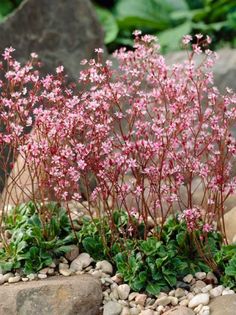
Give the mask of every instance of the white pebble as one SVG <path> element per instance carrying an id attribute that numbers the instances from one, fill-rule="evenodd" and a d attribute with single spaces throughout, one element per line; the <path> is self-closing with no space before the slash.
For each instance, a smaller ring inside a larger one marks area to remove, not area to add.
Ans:
<path id="1" fill-rule="evenodd" d="M 101 261 L 98 261 L 96 264 L 96 269 L 101 270 L 105 273 L 108 274 L 112 274 L 113 272 L 113 268 L 110 262 L 109 262 L 105 260 Z"/>
<path id="2" fill-rule="evenodd" d="M 202 293 L 200 294 L 199 294 L 195 296 L 190 300 L 188 305 L 190 308 L 194 308 L 199 305 L 201 304 L 206 305 L 209 303 L 209 294 L 207 293 Z"/>
<path id="3" fill-rule="evenodd" d="M 195 275 L 196 279 L 201 280 L 205 279 L 207 275 L 206 274 L 205 272 L 196 272 Z"/>
<path id="4" fill-rule="evenodd" d="M 218 286 L 210 290 L 210 292 L 209 292 L 211 297 L 216 297 L 221 296 L 224 289 L 225 288 L 221 285 L 219 286 Z"/>
<path id="5" fill-rule="evenodd" d="M 21 279 L 21 277 L 20 276 L 16 276 L 14 277 L 9 277 L 8 282 L 11 283 L 16 283 L 20 281 Z"/>
<path id="6" fill-rule="evenodd" d="M 39 273 L 38 276 L 39 279 L 46 279 L 47 278 L 47 274 L 43 274 Z"/>
<path id="7" fill-rule="evenodd" d="M 191 274 L 187 274 L 189 275 L 186 275 L 183 279 L 184 282 L 189 283 L 193 280 L 193 275 Z"/>
<path id="8" fill-rule="evenodd" d="M 210 315 L 210 307 L 208 306 L 203 306 L 199 313 L 199 315 Z"/>

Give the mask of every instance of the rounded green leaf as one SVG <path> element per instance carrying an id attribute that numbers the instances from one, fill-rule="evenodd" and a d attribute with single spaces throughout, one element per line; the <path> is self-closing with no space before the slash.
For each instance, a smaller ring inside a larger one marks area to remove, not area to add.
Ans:
<path id="1" fill-rule="evenodd" d="M 101 23 L 105 33 L 105 40 L 104 38 L 105 44 L 108 44 L 114 41 L 116 38 L 118 34 L 118 30 L 119 31 L 117 23 L 114 17 L 110 11 L 106 9 L 96 6 L 95 7 L 96 11 L 100 22 Z"/>

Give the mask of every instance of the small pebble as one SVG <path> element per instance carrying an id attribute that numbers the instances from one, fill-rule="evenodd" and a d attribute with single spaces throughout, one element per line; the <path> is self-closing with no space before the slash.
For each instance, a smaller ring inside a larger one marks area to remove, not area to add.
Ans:
<path id="1" fill-rule="evenodd" d="M 189 275 L 186 275 L 183 279 L 184 282 L 189 283 L 193 280 L 193 275 L 191 274 L 187 274 Z"/>
<path id="2" fill-rule="evenodd" d="M 117 289 L 118 294 L 120 299 L 122 300 L 126 300 L 128 297 L 130 292 L 130 288 L 129 285 L 125 284 L 121 284 L 123 285 L 119 285 Z"/>
<path id="3" fill-rule="evenodd" d="M 189 302 L 188 306 L 191 308 L 195 308 L 197 306 L 201 304 L 206 305 L 209 303 L 209 294 L 207 293 L 200 293 L 202 294 L 198 294 L 192 298 Z"/>
<path id="4" fill-rule="evenodd" d="M 30 281 L 29 280 L 29 278 L 25 277 L 24 276 L 21 280 L 24 282 Z"/>
<path id="5" fill-rule="evenodd" d="M 208 306 L 203 306 L 199 313 L 199 315 L 210 315 L 210 307 Z"/>
<path id="6" fill-rule="evenodd" d="M 21 277 L 20 276 L 16 276 L 14 277 L 9 277 L 8 282 L 11 283 L 16 283 L 20 281 L 21 279 Z"/>
<path id="7" fill-rule="evenodd" d="M 206 274 L 205 272 L 196 272 L 195 274 L 195 278 L 199 280 L 201 280 L 205 279 L 207 275 Z"/>
<path id="8" fill-rule="evenodd" d="M 47 274 L 43 274 L 39 273 L 38 276 L 39 279 L 46 279 L 47 278 Z"/>
<path id="9" fill-rule="evenodd" d="M 69 269 L 60 269 L 59 272 L 60 274 L 66 277 L 70 276 L 72 273 L 73 272 Z"/>

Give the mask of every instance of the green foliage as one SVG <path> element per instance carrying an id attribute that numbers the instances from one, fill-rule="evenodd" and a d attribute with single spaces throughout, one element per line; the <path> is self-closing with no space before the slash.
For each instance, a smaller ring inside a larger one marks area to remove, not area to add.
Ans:
<path id="1" fill-rule="evenodd" d="M 236 0 L 168 0 L 164 1 L 160 0 L 117 0 L 109 10 L 101 7 L 97 8 L 97 13 L 104 28 L 105 32 L 105 41 L 111 51 L 121 45 L 132 46 L 132 32 L 136 29 L 140 29 L 145 33 L 153 34 L 158 36 L 164 51 L 171 51 L 181 49 L 180 41 L 183 35 L 191 33 L 194 34 L 199 32 L 210 35 L 213 39 L 213 44 L 214 48 L 221 45 L 225 42 L 229 42 L 231 46 L 235 47 L 236 43 Z"/>
<path id="2" fill-rule="evenodd" d="M 115 40 L 118 34 L 119 28 L 116 20 L 110 11 L 104 8 L 97 6 L 96 5 L 96 10 L 100 21 L 103 26 L 105 33 L 105 39 L 104 37 L 105 44 L 109 44 Z"/>
<path id="3" fill-rule="evenodd" d="M 162 232 L 162 237 L 159 241 L 156 237 L 150 237 L 146 240 L 133 240 L 133 246 L 128 246 L 133 249 L 126 249 L 119 253 L 115 257 L 115 262 L 119 273 L 123 275 L 125 281 L 128 282 L 133 290 L 146 290 L 150 295 L 155 295 L 162 291 L 167 291 L 176 286 L 177 280 L 181 280 L 187 273 L 194 273 L 198 271 L 209 271 L 210 269 L 199 255 L 197 250 L 192 241 L 187 231 L 186 226 L 182 223 L 177 222 L 174 218 L 170 218 L 166 223 Z M 220 244 L 218 241 L 212 243 L 212 252 L 216 251 Z M 212 239 L 221 240 L 213 232 L 209 237 L 208 241 Z"/>
<path id="4" fill-rule="evenodd" d="M 107 221 L 104 219 L 102 223 L 97 219 L 93 221 L 85 220 L 81 230 L 78 233 L 78 237 L 83 246 L 83 250 L 89 253 L 95 260 L 108 259 L 115 265 L 117 270 L 123 277 L 125 282 L 129 284 L 133 290 L 140 291 L 145 291 L 152 295 L 156 295 L 161 291 L 166 291 L 176 286 L 177 280 L 181 280 L 187 273 L 194 273 L 198 271 L 204 271 L 208 272 L 210 269 L 199 254 L 191 236 L 188 232 L 185 224 L 172 217 L 168 219 L 162 229 L 161 237 L 159 240 L 156 235 L 160 235 L 160 227 L 156 229 L 156 233 L 145 240 L 142 232 L 137 239 L 123 233 L 127 228 L 129 219 L 127 213 L 115 211 L 113 217 L 113 222 L 120 232 L 119 237 L 113 240 Z M 222 242 L 220 235 L 215 233 L 209 233 L 208 237 L 202 245 L 206 258 L 211 259 L 218 253 Z M 196 233 L 195 237 L 199 239 L 200 235 Z M 141 226 L 136 221 L 137 229 Z M 100 231 L 103 226 L 103 232 Z"/>
<path id="5" fill-rule="evenodd" d="M 75 237 L 72 232 L 66 211 L 58 206 L 56 203 L 49 203 L 46 208 L 30 202 L 28 204 L 24 204 L 14 208 L 4 220 L 5 228 L 11 236 L 4 248 L 0 250 L 0 268 L 6 271 L 18 268 L 22 268 L 26 274 L 40 270 L 42 268 L 51 264 L 52 259 L 65 253 L 71 249 L 70 245 L 75 243 Z"/>
<path id="6" fill-rule="evenodd" d="M 22 1 L 23 0 L 1 0 L 0 3 L 0 21 L 6 16 L 14 10 Z"/>
<path id="7" fill-rule="evenodd" d="M 217 271 L 222 283 L 226 286 L 236 289 L 236 245 L 222 246 L 222 239 L 219 233 L 213 232 L 209 233 L 203 241 L 199 230 L 189 234 L 184 222 L 180 222 L 174 217 L 169 217 L 163 226 L 154 228 L 153 235 L 145 239 L 143 224 L 139 224 L 134 218 L 130 218 L 125 211 L 114 211 L 112 221 L 119 235 L 112 234 L 106 217 L 99 219 L 90 219 L 84 216 L 82 227 L 77 233 L 77 239 L 82 250 L 88 253 L 96 260 L 108 259 L 113 263 L 117 270 L 123 277 L 125 282 L 129 284 L 134 291 L 145 291 L 151 295 L 155 295 L 162 291 L 167 291 L 176 286 L 178 280 L 182 280 L 185 275 L 199 271 L 207 271 L 211 270 L 204 260 L 214 260 L 218 267 Z M 35 272 L 51 264 L 54 258 L 58 257 L 70 250 L 72 244 L 77 243 L 70 225 L 66 211 L 55 203 L 50 203 L 44 206 L 30 202 L 13 209 L 4 221 L 4 228 L 10 236 L 8 243 L 0 252 L 0 268 L 4 271 L 10 271 L 20 268 L 27 274 Z M 127 232 L 131 221 L 136 225 L 138 233 L 136 238 Z M 204 257 L 199 255 L 194 239 L 200 240 Z"/>
<path id="8" fill-rule="evenodd" d="M 231 244 L 233 245 L 223 246 L 215 255 L 216 262 L 218 265 L 221 271 L 222 276 L 221 277 L 221 282 L 222 282 L 224 286 L 236 289 L 236 244 Z"/>

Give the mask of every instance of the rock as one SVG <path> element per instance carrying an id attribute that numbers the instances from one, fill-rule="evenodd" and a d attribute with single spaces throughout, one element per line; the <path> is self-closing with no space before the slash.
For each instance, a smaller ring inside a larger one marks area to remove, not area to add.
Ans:
<path id="1" fill-rule="evenodd" d="M 201 305 L 200 303 L 195 309 L 194 307 L 194 312 L 197 313 L 199 313 L 203 307 L 202 303 Z"/>
<path id="2" fill-rule="evenodd" d="M 187 299 L 185 299 L 181 301 L 178 303 L 182 306 L 187 306 L 189 302 L 189 300 Z"/>
<path id="3" fill-rule="evenodd" d="M 224 215 L 224 219 L 226 234 L 229 244 L 233 242 L 234 235 L 236 234 L 236 219 L 235 221 L 236 215 L 236 206 L 233 207 L 235 208 L 233 208 Z"/>
<path id="4" fill-rule="evenodd" d="M 150 309 L 146 309 L 148 310 L 142 310 L 140 314 L 141 315 L 154 315 L 154 311 Z"/>
<path id="5" fill-rule="evenodd" d="M 43 274 L 39 273 L 38 276 L 39 279 L 43 279 L 42 280 L 47 278 L 47 274 Z"/>
<path id="6" fill-rule="evenodd" d="M 56 271 L 52 268 L 48 268 L 48 270 L 47 274 L 49 275 L 53 275 L 55 272 Z"/>
<path id="7" fill-rule="evenodd" d="M 0 45 L 1 49 L 7 47 L 13 46 L 16 50 L 16 56 L 21 61 L 25 61 L 33 50 L 38 54 L 43 63 L 43 70 L 45 74 L 53 72 L 58 65 L 63 64 L 70 78 L 77 79 L 80 68 L 81 68 L 80 61 L 85 58 L 93 58 L 95 48 L 103 47 L 103 33 L 100 25 L 97 19 L 95 11 L 90 1 L 86 0 L 70 0 L 68 3 L 63 0 L 25 0 L 19 7 L 0 24 L 0 34 L 1 32 Z"/>
<path id="8" fill-rule="evenodd" d="M 162 297 L 157 299 L 155 303 L 155 304 L 160 305 L 166 306 L 167 305 L 171 303 L 171 297 L 165 296 Z"/>
<path id="9" fill-rule="evenodd" d="M 81 271 L 85 268 L 89 266 L 93 260 L 90 256 L 89 254 L 85 253 L 81 253 L 76 259 L 71 262 L 70 268 L 71 270 L 76 272 L 77 271 Z"/>
<path id="10" fill-rule="evenodd" d="M 128 297 L 130 292 L 130 288 L 129 285 L 125 284 L 121 284 L 123 285 L 119 285 L 117 288 L 117 291 L 120 299 L 122 300 L 126 300 Z"/>
<path id="11" fill-rule="evenodd" d="M 0 275 L 0 285 L 4 283 L 5 282 L 4 277 L 1 273 Z"/>
<path id="12" fill-rule="evenodd" d="M 169 297 L 171 305 L 176 306 L 178 303 L 178 298 L 176 297 L 169 296 L 171 297 Z"/>
<path id="13" fill-rule="evenodd" d="M 185 291 L 181 288 L 177 288 L 174 293 L 174 296 L 178 298 L 180 298 L 184 296 L 185 296 Z"/>
<path id="14" fill-rule="evenodd" d="M 206 283 L 205 282 L 201 280 L 197 280 L 194 286 L 195 287 L 201 289 L 205 287 L 206 287 Z"/>
<path id="15" fill-rule="evenodd" d="M 145 302 L 147 298 L 147 295 L 145 294 L 137 294 L 135 298 L 135 303 L 139 305 L 144 306 Z"/>
<path id="16" fill-rule="evenodd" d="M 225 288 L 221 285 L 219 286 L 218 286 L 210 290 L 210 292 L 209 292 L 211 297 L 216 297 L 221 296 L 224 289 Z"/>
<path id="17" fill-rule="evenodd" d="M 140 310 L 138 308 L 134 307 L 133 306 L 130 310 L 130 314 L 133 315 L 139 315 L 140 314 Z"/>
<path id="18" fill-rule="evenodd" d="M 99 308 L 102 301 L 102 292 L 100 282 L 87 274 L 83 276 L 74 276 L 70 278 L 55 277 L 41 281 L 34 281 L 23 283 L 19 283 L 9 286 L 0 287 L 0 294 L 1 298 L 0 309 L 0 314 L 15 315 L 24 315 L 28 314 L 33 315 L 57 315 L 61 314 L 66 315 L 70 315 L 74 314 L 81 315 L 99 315 Z"/>
<path id="19" fill-rule="evenodd" d="M 68 269 L 69 269 L 69 265 L 64 263 L 60 263 L 58 267 L 59 271 L 62 269 L 65 269 L 63 270 Z"/>
<path id="20" fill-rule="evenodd" d="M 9 278 L 15 277 L 14 276 L 14 274 L 10 272 L 5 274 L 4 274 L 2 278 L 4 282 L 8 282 Z"/>
<path id="21" fill-rule="evenodd" d="M 71 247 L 70 251 L 65 254 L 65 258 L 69 261 L 71 262 L 78 257 L 79 253 L 79 249 L 78 246 L 74 245 L 69 246 Z"/>
<path id="22" fill-rule="evenodd" d="M 124 307 L 122 310 L 121 314 L 119 315 L 131 315 L 130 310 L 128 307 Z"/>
<path id="23" fill-rule="evenodd" d="M 162 314 L 165 315 L 195 315 L 194 311 L 186 307 L 182 306 L 178 306 Z"/>
<path id="24" fill-rule="evenodd" d="M 209 302 L 209 294 L 207 293 L 200 293 L 202 294 L 198 294 L 192 298 L 189 302 L 188 307 L 193 308 L 194 308 L 200 304 L 207 305 Z"/>
<path id="25" fill-rule="evenodd" d="M 204 272 L 196 272 L 195 275 L 196 279 L 201 280 L 205 279 L 206 277 L 206 273 Z"/>
<path id="26" fill-rule="evenodd" d="M 226 295 L 214 298 L 215 299 L 212 299 L 209 305 L 211 311 L 211 315 L 235 315 L 236 313 L 236 294 L 232 295 Z"/>
<path id="27" fill-rule="evenodd" d="M 206 278 L 206 279 L 211 281 L 215 284 L 219 283 L 218 282 L 218 279 L 217 278 L 214 274 L 213 272 L 208 272 Z"/>
<path id="28" fill-rule="evenodd" d="M 202 294 L 203 293 L 206 293 L 210 291 L 213 287 L 210 283 L 209 285 L 207 285 L 201 289 Z"/>
<path id="29" fill-rule="evenodd" d="M 31 280 L 31 281 L 36 279 L 37 278 L 37 274 L 30 273 L 32 274 L 27 275 L 28 279 Z"/>
<path id="30" fill-rule="evenodd" d="M 229 295 L 234 294 L 236 293 L 232 290 L 229 290 L 225 289 L 224 291 L 223 289 L 222 295 Z"/>
<path id="31" fill-rule="evenodd" d="M 24 282 L 30 281 L 29 280 L 29 278 L 25 277 L 24 276 L 21 280 Z"/>
<path id="32" fill-rule="evenodd" d="M 110 301 L 104 305 L 103 315 L 120 315 L 120 314 L 122 310 L 122 306 L 117 302 L 113 301 Z"/>
<path id="33" fill-rule="evenodd" d="M 97 278 L 101 278 L 102 276 L 102 271 L 100 270 L 93 270 L 95 271 L 91 272 L 92 275 Z"/>
<path id="34" fill-rule="evenodd" d="M 189 283 L 193 280 L 193 275 L 191 274 L 187 274 L 189 275 L 186 275 L 183 279 L 184 282 Z"/>
<path id="35" fill-rule="evenodd" d="M 131 301 L 135 299 L 138 294 L 139 296 L 139 293 L 137 292 L 133 292 L 129 294 L 128 300 Z"/>
<path id="36" fill-rule="evenodd" d="M 121 275 L 117 274 L 111 278 L 113 281 L 119 284 L 122 283 L 122 279 Z"/>
<path id="37" fill-rule="evenodd" d="M 72 273 L 73 272 L 69 269 L 60 269 L 59 272 L 60 274 L 66 277 L 70 276 Z"/>
<path id="38" fill-rule="evenodd" d="M 109 275 L 113 274 L 113 268 L 110 262 L 109 262 L 105 260 L 101 261 L 98 261 L 96 264 L 96 269 L 99 269 L 103 271 L 104 273 L 109 274 L 111 274 Z"/>
<path id="39" fill-rule="evenodd" d="M 208 306 L 203 306 L 201 310 L 199 311 L 199 315 L 210 315 L 210 307 Z"/>
<path id="40" fill-rule="evenodd" d="M 21 279 L 21 277 L 19 276 L 15 276 L 13 277 L 9 277 L 8 282 L 11 283 L 16 283 L 20 281 Z"/>
<path id="41" fill-rule="evenodd" d="M 49 268 L 48 267 L 41 269 L 39 272 L 39 274 L 47 274 L 49 270 Z"/>
<path id="42" fill-rule="evenodd" d="M 49 268 L 56 268 L 56 264 L 57 263 L 53 262 L 49 265 Z"/>

